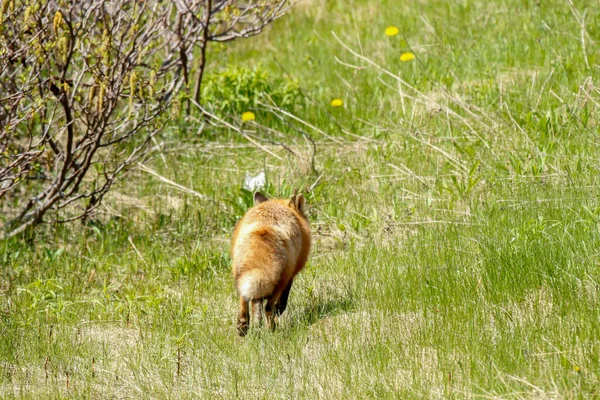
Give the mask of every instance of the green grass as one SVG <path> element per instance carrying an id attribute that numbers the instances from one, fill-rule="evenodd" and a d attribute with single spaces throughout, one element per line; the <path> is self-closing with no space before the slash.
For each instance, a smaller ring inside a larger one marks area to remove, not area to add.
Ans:
<path id="1" fill-rule="evenodd" d="M 320 131 L 289 119 L 284 124 L 258 107 L 257 120 L 284 133 L 275 139 L 288 144 L 300 157 L 293 157 L 279 145 L 261 143 L 279 159 L 226 130 L 206 130 L 199 136 L 197 124 L 173 126 L 164 133 L 162 149 L 148 165 L 157 173 L 208 197 L 208 201 L 180 191 L 137 169 L 109 195 L 98 223 L 44 228 L 33 238 L 0 242 L 0 398 L 481 398 L 600 398 L 600 203 L 599 198 L 600 10 L 593 1 L 560 2 L 510 1 L 415 2 L 307 0 L 258 38 L 243 40 L 212 55 L 211 72 L 232 66 L 261 66 L 275 82 L 292 76 L 307 96 L 292 112 Z M 245 338 L 236 337 L 235 324 L 237 302 L 229 270 L 228 241 L 236 220 L 250 204 L 250 195 L 240 189 L 246 174 L 267 173 L 269 195 L 288 196 L 294 187 L 315 186 L 307 198 L 315 243 L 307 269 L 296 279 L 288 307 L 275 334 L 255 329 Z M 317 147 L 314 172 L 309 171 L 310 150 L 299 129 L 313 136 Z M 401 34 L 388 39 L 383 33 L 388 25 L 399 26 Z M 399 54 L 412 50 L 418 59 L 401 64 Z M 333 97 L 345 100 L 342 109 L 329 106 Z M 260 127 L 256 137 L 271 137 Z"/>

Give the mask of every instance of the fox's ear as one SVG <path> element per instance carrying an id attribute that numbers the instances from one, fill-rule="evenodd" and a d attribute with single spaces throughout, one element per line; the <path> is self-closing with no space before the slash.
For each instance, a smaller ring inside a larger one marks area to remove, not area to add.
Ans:
<path id="1" fill-rule="evenodd" d="M 295 206 L 299 211 L 304 212 L 305 199 L 303 195 L 301 194 L 300 194 L 296 196 L 294 203 Z"/>
<path id="2" fill-rule="evenodd" d="M 296 201 L 298 190 L 296 189 L 294 189 L 293 195 L 291 197 L 288 205 L 290 206 L 288 207 L 296 207 Z"/>
<path id="3" fill-rule="evenodd" d="M 254 195 L 254 205 L 257 205 L 264 202 L 268 201 L 268 199 L 266 196 L 259 192 L 255 192 Z"/>

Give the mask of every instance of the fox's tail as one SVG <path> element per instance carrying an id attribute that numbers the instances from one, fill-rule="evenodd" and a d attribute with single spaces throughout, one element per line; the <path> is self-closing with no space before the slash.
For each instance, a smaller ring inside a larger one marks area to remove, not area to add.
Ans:
<path id="1" fill-rule="evenodd" d="M 239 294 L 247 300 L 259 299 L 270 296 L 273 292 L 277 282 L 272 282 L 264 276 L 264 272 L 258 269 L 252 269 L 244 272 L 237 280 L 237 286 Z"/>

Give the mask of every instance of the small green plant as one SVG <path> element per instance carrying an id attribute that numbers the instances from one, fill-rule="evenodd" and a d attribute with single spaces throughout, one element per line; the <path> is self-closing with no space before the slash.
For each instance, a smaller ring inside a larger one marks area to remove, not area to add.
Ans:
<path id="1" fill-rule="evenodd" d="M 447 191 L 460 198 L 464 198 L 469 196 L 480 181 L 484 175 L 478 173 L 478 168 L 482 162 L 476 160 L 466 175 L 450 175 L 450 181 L 452 182 L 452 186 L 447 185 L 445 181 L 440 181 L 439 184 L 442 189 Z"/>
<path id="2" fill-rule="evenodd" d="M 275 105 L 284 109 L 292 109 L 303 102 L 298 83 L 288 79 L 273 78 L 267 72 L 259 66 L 253 69 L 242 67 L 232 66 L 222 71 L 208 74 L 203 83 L 202 102 L 215 113 L 221 116 L 228 115 L 241 115 L 249 109 L 260 107 L 260 102 Z"/>

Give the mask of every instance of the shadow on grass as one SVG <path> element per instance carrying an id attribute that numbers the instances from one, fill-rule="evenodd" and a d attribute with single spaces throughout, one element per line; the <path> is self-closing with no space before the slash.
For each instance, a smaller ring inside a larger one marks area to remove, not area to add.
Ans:
<path id="1" fill-rule="evenodd" d="M 299 311 L 297 318 L 294 319 L 294 324 L 299 324 L 309 326 L 314 324 L 323 319 L 346 312 L 354 310 L 355 302 L 351 295 L 335 297 L 333 298 L 313 298 L 310 304 L 304 307 L 302 311 Z"/>

